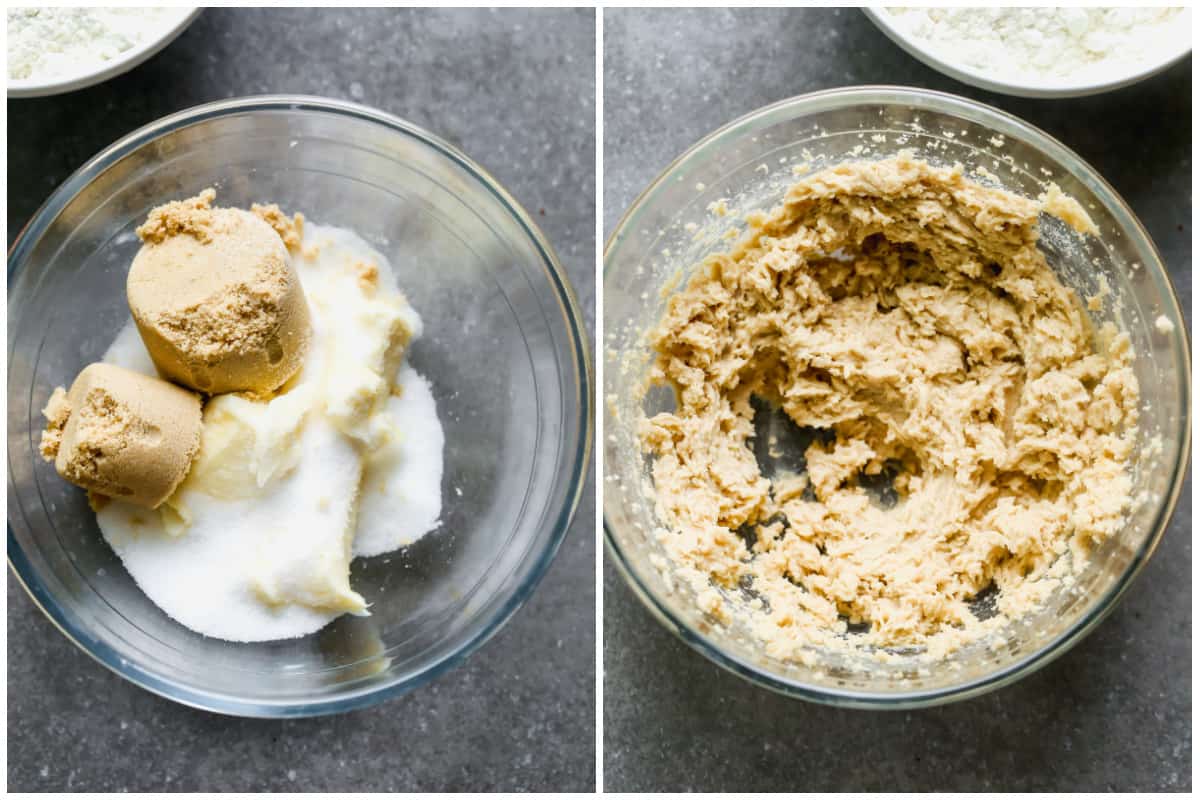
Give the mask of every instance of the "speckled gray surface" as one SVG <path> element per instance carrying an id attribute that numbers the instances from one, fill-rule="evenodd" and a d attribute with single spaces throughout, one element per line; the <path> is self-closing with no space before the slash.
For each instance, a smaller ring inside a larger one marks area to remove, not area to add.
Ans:
<path id="1" fill-rule="evenodd" d="M 526 606 L 466 664 L 404 698 L 338 717 L 283 722 L 234 719 L 183 708 L 128 684 L 78 652 L 32 604 L 10 573 L 8 580 L 8 788 L 15 791 L 334 790 L 590 790 L 594 785 L 594 509 L 590 475 L 575 522 L 546 578 Z M 454 142 L 498 178 L 537 219 L 570 273 L 590 329 L 594 319 L 594 19 L 592 11 L 247 11 L 210 9 L 170 47 L 131 73 L 94 88 L 53 98 L 9 102 L 8 242 L 58 184 L 93 154 L 130 130 L 184 107 L 230 96 L 271 92 L 297 92 L 355 100 L 402 116 Z"/>
<path id="2" fill-rule="evenodd" d="M 1018 684 L 977 700 L 931 710 L 887 713 L 840 710 L 784 699 L 727 674 L 669 635 L 640 605 L 610 564 L 604 574 L 605 630 L 605 790 L 1057 790 L 1178 790 L 1191 788 L 1191 496 L 1189 483 L 1158 552 L 1114 614 L 1072 652 Z M 819 89 L 867 83 L 909 84 L 967 95 L 1007 110 L 1052 133 L 1098 168 L 1140 216 L 1168 262 L 1181 300 L 1191 320 L 1191 59 L 1136 87 L 1093 98 L 1049 101 L 1024 100 L 977 91 L 921 65 L 890 42 L 857 10 L 829 10 L 605 11 L 605 230 L 610 232 L 629 203 L 673 158 L 714 128 L 769 102 Z"/>

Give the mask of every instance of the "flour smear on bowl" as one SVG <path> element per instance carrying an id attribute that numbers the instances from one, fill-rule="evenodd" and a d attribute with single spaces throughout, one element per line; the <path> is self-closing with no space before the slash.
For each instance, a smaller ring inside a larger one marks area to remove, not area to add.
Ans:
<path id="1" fill-rule="evenodd" d="M 945 60 L 966 67 L 991 79 L 1006 82 L 1026 82 L 1046 85 L 1107 83 L 1161 62 L 1164 54 L 1181 50 L 1190 32 L 1190 12 L 1181 8 L 1145 7 L 1111 8 L 899 8 L 885 9 L 895 26 Z"/>
<path id="2" fill-rule="evenodd" d="M 8 77 L 10 81 L 40 81 L 87 73 L 101 68 L 133 49 L 156 38 L 190 9 L 150 8 L 74 8 L 20 7 L 7 10 L 7 37 Z"/>

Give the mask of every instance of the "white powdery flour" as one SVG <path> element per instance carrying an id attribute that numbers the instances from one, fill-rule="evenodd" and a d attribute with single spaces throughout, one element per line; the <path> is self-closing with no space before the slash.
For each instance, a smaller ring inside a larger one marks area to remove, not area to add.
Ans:
<path id="1" fill-rule="evenodd" d="M 26 7 L 7 9 L 8 76 L 10 80 L 38 80 L 89 72 L 149 40 L 182 18 L 190 9 L 150 8 L 71 8 Z"/>
<path id="2" fill-rule="evenodd" d="M 1142 7 L 1116 8 L 993 8 L 890 8 L 886 10 L 899 27 L 928 46 L 933 54 L 998 80 L 1021 80 L 1053 85 L 1071 85 L 1107 81 L 1156 62 L 1160 56 L 1190 36 L 1190 13 L 1180 8 Z"/>

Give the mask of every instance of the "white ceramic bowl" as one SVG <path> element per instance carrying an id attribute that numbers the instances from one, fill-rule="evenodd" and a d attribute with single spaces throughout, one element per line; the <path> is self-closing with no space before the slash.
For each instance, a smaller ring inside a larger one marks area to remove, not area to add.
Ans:
<path id="1" fill-rule="evenodd" d="M 12 98 L 32 98 L 59 94 L 95 85 L 132 69 L 159 52 L 182 33 L 200 13 L 203 8 L 191 7 L 173 8 L 174 14 L 169 24 L 165 25 L 157 35 L 149 38 L 111 60 L 99 65 L 93 65 L 78 72 L 41 79 L 7 80 L 7 97 Z"/>
<path id="2" fill-rule="evenodd" d="M 1139 66 L 1129 73 L 1117 75 L 1103 82 L 1065 82 L 1043 83 L 1008 82 L 964 64 L 944 59 L 938 51 L 930 48 L 929 43 L 913 36 L 883 7 L 862 10 L 882 32 L 911 55 L 932 68 L 965 83 L 987 90 L 1010 95 L 1038 98 L 1078 97 L 1110 91 L 1141 81 L 1166 69 L 1186 56 L 1190 51 L 1190 37 L 1181 37 L 1175 42 L 1165 42 L 1156 60 Z M 1190 30 L 1191 23 L 1190 9 L 1185 9 L 1185 20 L 1179 23 Z"/>

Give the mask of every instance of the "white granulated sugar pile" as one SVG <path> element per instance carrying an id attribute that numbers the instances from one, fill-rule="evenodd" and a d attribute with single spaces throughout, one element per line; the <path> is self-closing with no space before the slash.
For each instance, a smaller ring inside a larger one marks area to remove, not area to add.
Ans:
<path id="1" fill-rule="evenodd" d="M 8 76 L 10 80 L 42 80 L 89 72 L 102 66 L 154 37 L 167 26 L 180 19 L 186 10 L 162 8 L 9 8 L 7 14 Z"/>
<path id="2" fill-rule="evenodd" d="M 1069 85 L 1109 81 L 1159 61 L 1165 54 L 1180 51 L 1190 34 L 1190 12 L 1182 8 L 888 8 L 890 16 L 902 30 L 927 45 L 933 54 L 992 78 Z"/>

